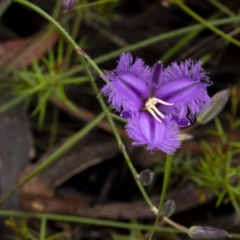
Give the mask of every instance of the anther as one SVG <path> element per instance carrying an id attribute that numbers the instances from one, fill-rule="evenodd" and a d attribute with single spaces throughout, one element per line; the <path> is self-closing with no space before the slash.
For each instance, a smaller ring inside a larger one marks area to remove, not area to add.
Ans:
<path id="1" fill-rule="evenodd" d="M 166 116 L 164 114 L 159 111 L 156 107 L 157 106 L 153 106 L 152 108 L 160 117 L 164 118 Z"/>
<path id="2" fill-rule="evenodd" d="M 153 98 L 155 102 L 156 100 L 156 102 L 167 106 L 171 106 L 175 104 L 172 103 L 169 103 L 162 100 L 161 99 Z"/>
<path id="3" fill-rule="evenodd" d="M 145 105 L 145 109 L 159 122 L 161 123 L 162 121 L 161 122 L 160 118 L 165 118 L 165 115 L 157 109 L 155 105 L 159 103 L 167 106 L 172 106 L 173 104 L 174 103 L 169 103 L 156 98 L 152 98 L 148 99 L 148 100 Z"/>
<path id="4" fill-rule="evenodd" d="M 159 122 L 161 123 L 162 122 L 151 108 L 149 109 L 147 109 L 150 114 Z"/>

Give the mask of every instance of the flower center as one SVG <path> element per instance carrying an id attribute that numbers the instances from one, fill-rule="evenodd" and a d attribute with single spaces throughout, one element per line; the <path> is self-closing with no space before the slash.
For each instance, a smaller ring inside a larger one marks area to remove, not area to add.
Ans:
<path id="1" fill-rule="evenodd" d="M 158 99 L 154 97 L 149 99 L 148 100 L 145 104 L 145 108 L 157 121 L 161 123 L 162 122 L 160 118 L 164 118 L 165 116 L 164 114 L 157 109 L 155 105 L 159 103 L 167 106 L 172 106 L 173 104 L 174 103 L 170 103 L 160 100 L 162 99 Z"/>

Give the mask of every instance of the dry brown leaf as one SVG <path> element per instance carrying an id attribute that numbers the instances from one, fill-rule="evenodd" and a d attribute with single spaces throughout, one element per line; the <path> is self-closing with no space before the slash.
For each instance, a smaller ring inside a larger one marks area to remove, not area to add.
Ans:
<path id="1" fill-rule="evenodd" d="M 30 37 L 22 39 L 20 38 L 12 40 L 7 41 L 0 43 L 0 67 L 8 70 L 19 69 L 24 67 L 28 67 L 33 61 L 37 60 L 43 56 L 50 48 L 52 48 L 58 37 L 57 32 L 50 28 L 48 28 L 43 30 Z"/>

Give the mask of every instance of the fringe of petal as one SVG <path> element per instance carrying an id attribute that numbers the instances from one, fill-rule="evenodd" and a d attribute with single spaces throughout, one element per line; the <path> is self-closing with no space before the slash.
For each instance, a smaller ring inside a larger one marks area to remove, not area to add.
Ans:
<path id="1" fill-rule="evenodd" d="M 117 92 L 116 88 L 115 83 L 114 81 L 110 81 L 101 89 L 101 93 L 107 96 L 108 96 L 108 102 L 115 110 L 120 111 L 123 104 L 123 101 L 121 95 Z M 109 80 L 111 79 L 109 78 L 108 78 Z"/>
<path id="2" fill-rule="evenodd" d="M 151 74 L 151 70 L 149 66 L 145 65 L 144 61 L 142 59 L 138 58 L 136 58 L 135 62 L 133 62 L 133 58 L 131 54 L 129 53 L 124 53 L 120 56 L 120 60 L 118 61 L 118 65 L 115 71 L 113 72 L 117 75 L 121 74 L 122 73 L 130 73 L 144 81 L 149 81 L 149 79 Z"/>
<path id="3" fill-rule="evenodd" d="M 201 67 L 202 62 L 200 61 L 196 62 L 192 61 L 194 60 L 188 59 L 178 65 L 175 61 L 168 67 L 164 70 L 163 84 L 173 81 L 179 80 L 185 78 L 190 78 L 194 81 L 201 81 L 204 86 L 206 87 L 211 85 L 212 83 L 209 79 L 209 78 L 206 74 L 205 70 Z"/>
<path id="4" fill-rule="evenodd" d="M 152 144 L 151 142 L 147 142 L 145 138 L 141 135 L 141 128 L 145 126 L 140 126 L 139 122 L 138 121 L 138 116 L 137 114 L 133 114 L 127 125 L 126 124 L 125 129 L 129 137 L 133 139 L 135 141 L 131 144 L 134 146 L 138 146 L 147 145 L 147 149 L 151 152 L 155 150 L 160 150 L 168 154 L 173 154 L 176 150 L 176 149 L 180 147 L 181 143 L 179 140 L 178 135 L 178 127 L 174 121 L 167 117 L 162 124 L 164 124 L 166 128 L 165 127 L 165 131 L 163 139 L 159 139 L 158 143 Z"/>
<path id="5" fill-rule="evenodd" d="M 205 108 L 210 105 L 211 101 L 211 99 L 208 95 L 206 90 L 202 85 L 201 88 L 199 88 L 198 94 L 190 101 L 185 103 L 185 105 L 180 107 L 178 110 L 178 117 L 181 118 L 187 116 L 191 119 L 193 119 L 193 117 Z"/>
<path id="6" fill-rule="evenodd" d="M 203 109 L 210 104 L 211 99 L 208 95 L 206 89 L 206 87 L 210 86 L 212 83 L 209 79 L 209 78 L 206 74 L 205 70 L 201 67 L 201 61 L 195 62 L 194 61 L 189 59 L 182 62 L 178 65 L 176 62 L 172 63 L 169 67 L 164 70 L 163 85 L 170 82 L 180 80 L 179 84 L 181 84 L 181 79 L 186 78 L 199 82 L 199 90 L 197 95 L 195 95 L 193 99 L 185 104 L 185 105 L 180 107 L 177 111 L 179 115 L 180 118 L 184 117 L 188 115 L 188 117 L 192 118 Z"/>
<path id="7" fill-rule="evenodd" d="M 146 66 L 143 60 L 139 58 L 136 59 L 134 63 L 133 62 L 133 58 L 131 54 L 129 53 L 123 53 L 120 57 L 118 64 L 116 69 L 110 72 L 106 72 L 106 74 L 101 78 L 108 82 L 106 84 L 101 90 L 101 93 L 108 97 L 108 103 L 114 108 L 118 111 L 120 111 L 122 107 L 123 108 L 127 107 L 128 109 L 128 105 L 124 98 L 123 99 L 121 94 L 118 91 L 116 85 L 116 81 L 120 80 L 116 78 L 121 74 L 126 73 L 131 74 L 135 76 L 141 80 L 147 82 L 149 79 L 151 74 L 150 67 Z"/>

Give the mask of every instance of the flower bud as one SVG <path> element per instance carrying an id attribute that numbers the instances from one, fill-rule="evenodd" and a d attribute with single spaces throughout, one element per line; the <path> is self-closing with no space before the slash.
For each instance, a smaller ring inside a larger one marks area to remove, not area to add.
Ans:
<path id="1" fill-rule="evenodd" d="M 197 117 L 197 122 L 201 124 L 205 124 L 211 120 L 219 114 L 225 106 L 228 100 L 230 95 L 230 91 L 228 90 L 224 90 L 217 93 L 213 96 L 211 100 L 211 104 L 201 112 L 199 114 Z"/>
<path id="2" fill-rule="evenodd" d="M 72 10 L 76 5 L 77 1 L 76 3 L 76 0 L 63 0 L 62 3 L 63 10 L 67 12 L 68 11 Z"/>
<path id="3" fill-rule="evenodd" d="M 194 239 L 203 240 L 207 239 L 208 240 L 212 239 L 216 239 L 228 237 L 231 237 L 231 235 L 227 232 L 223 230 L 210 227 L 194 226 L 192 226 L 189 230 L 188 234 L 190 238 Z"/>
<path id="4" fill-rule="evenodd" d="M 160 213 L 160 217 L 170 217 L 173 213 L 175 210 L 176 206 L 174 201 L 173 200 L 169 200 L 165 202 L 162 208 Z"/>
<path id="5" fill-rule="evenodd" d="M 138 174 L 138 178 L 142 185 L 145 186 L 150 185 L 152 182 L 154 174 L 154 173 L 150 171 L 152 170 L 147 169 L 148 170 L 141 171 L 139 175 Z"/>

